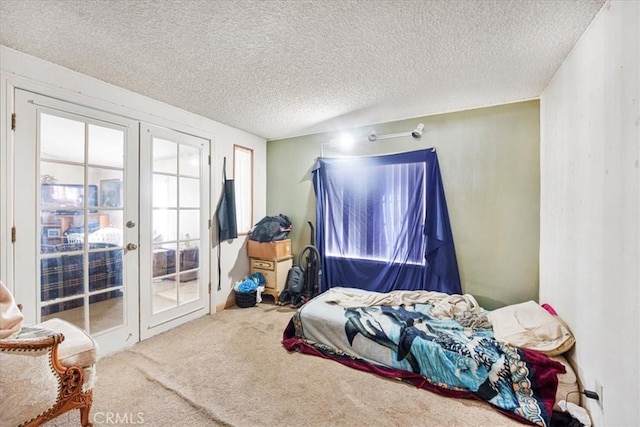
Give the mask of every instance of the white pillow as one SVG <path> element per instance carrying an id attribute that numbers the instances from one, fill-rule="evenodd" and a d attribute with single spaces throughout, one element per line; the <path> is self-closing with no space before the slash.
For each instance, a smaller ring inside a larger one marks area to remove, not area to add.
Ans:
<path id="1" fill-rule="evenodd" d="M 89 235 L 89 243 L 108 243 L 113 244 L 118 246 L 122 246 L 123 239 L 123 235 L 122 230 L 116 228 L 110 227 L 105 227 L 97 230 Z"/>
<path id="2" fill-rule="evenodd" d="M 575 339 L 567 326 L 558 316 L 554 316 L 534 301 L 529 301 L 523 303 L 507 306 L 490 312 L 489 317 L 493 325 L 494 335 L 496 339 L 516 347 L 536 350 L 551 356 L 562 354 L 574 345 Z"/>

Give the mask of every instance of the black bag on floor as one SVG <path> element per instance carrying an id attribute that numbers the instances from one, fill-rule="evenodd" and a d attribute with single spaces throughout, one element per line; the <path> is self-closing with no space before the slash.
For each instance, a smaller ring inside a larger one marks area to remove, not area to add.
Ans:
<path id="1" fill-rule="evenodd" d="M 301 297 L 305 286 L 304 277 L 304 271 L 297 265 L 291 268 L 288 273 L 285 288 L 279 296 L 278 303 L 279 305 L 292 304 L 297 304 Z"/>

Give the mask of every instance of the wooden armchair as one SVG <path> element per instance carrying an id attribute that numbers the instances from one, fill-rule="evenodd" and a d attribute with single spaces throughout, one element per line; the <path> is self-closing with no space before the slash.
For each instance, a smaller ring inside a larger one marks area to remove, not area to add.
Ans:
<path id="1" fill-rule="evenodd" d="M 95 363 L 97 359 L 97 344 L 86 332 L 67 322 L 60 319 L 52 319 L 37 325 L 23 326 L 19 334 L 11 339 L 0 339 L 0 426 L 37 426 L 69 410 L 79 408 L 82 427 L 92 426 L 89 417 L 92 401 L 92 391 L 95 374 Z"/>

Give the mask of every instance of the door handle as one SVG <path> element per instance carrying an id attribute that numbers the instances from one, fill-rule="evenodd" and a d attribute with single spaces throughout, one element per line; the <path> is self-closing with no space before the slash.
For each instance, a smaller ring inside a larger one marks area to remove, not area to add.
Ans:
<path id="1" fill-rule="evenodd" d="M 126 245 L 126 249 L 132 251 L 130 250 L 135 250 L 139 247 L 134 243 L 129 243 Z"/>
<path id="2" fill-rule="evenodd" d="M 136 223 L 134 222 L 136 221 L 130 220 L 126 223 L 126 225 L 128 228 L 132 228 L 135 227 Z"/>

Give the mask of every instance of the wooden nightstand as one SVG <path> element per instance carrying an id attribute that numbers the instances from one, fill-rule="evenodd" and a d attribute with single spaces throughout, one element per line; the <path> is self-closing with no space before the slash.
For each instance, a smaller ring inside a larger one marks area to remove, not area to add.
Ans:
<path id="1" fill-rule="evenodd" d="M 274 303 L 277 303 L 280 293 L 285 289 L 288 272 L 292 267 L 293 264 L 292 257 L 277 260 L 269 259 L 250 258 L 251 262 L 251 274 L 258 272 L 262 274 L 266 279 L 264 294 L 273 296 L 274 300 Z"/>

